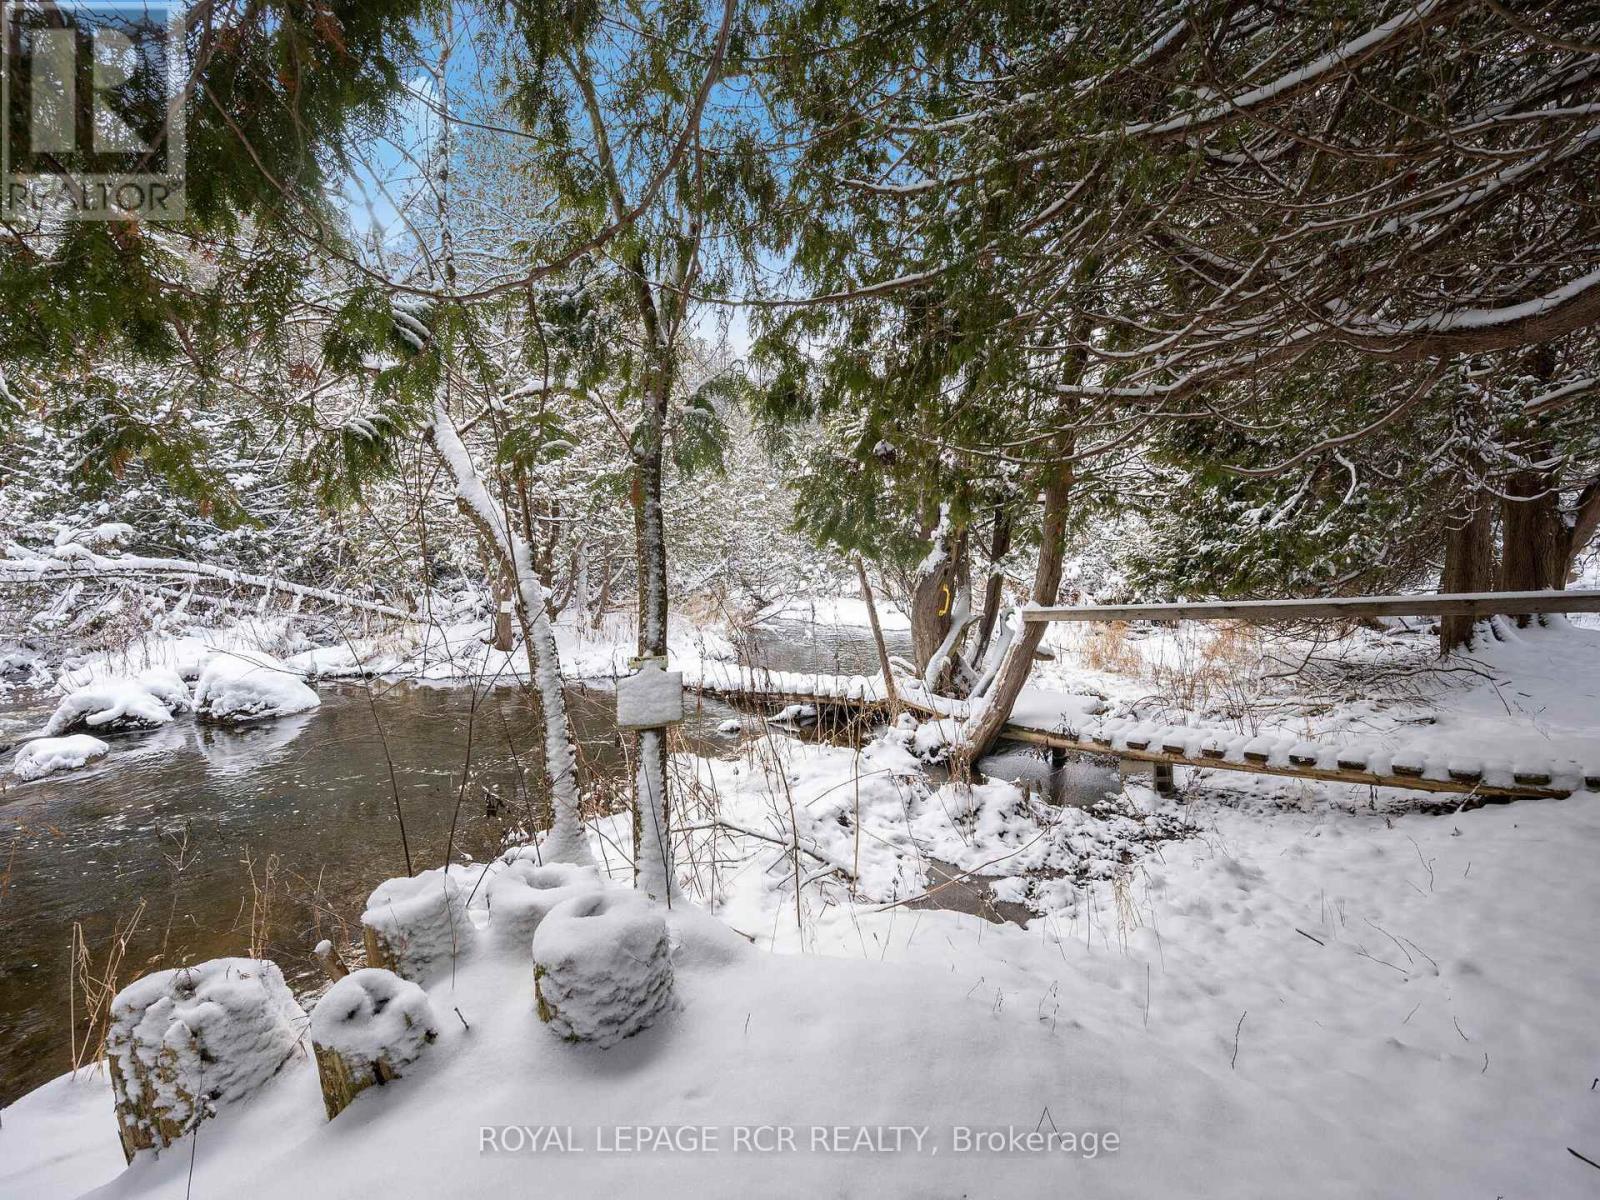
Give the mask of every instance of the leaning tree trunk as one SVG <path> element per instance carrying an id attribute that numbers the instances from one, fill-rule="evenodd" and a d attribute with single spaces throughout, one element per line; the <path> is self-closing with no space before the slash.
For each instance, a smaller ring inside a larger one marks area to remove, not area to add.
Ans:
<path id="1" fill-rule="evenodd" d="M 538 699 L 543 716 L 544 760 L 552 798 L 553 822 L 544 846 L 546 856 L 556 861 L 587 863 L 592 861 L 580 813 L 581 804 L 558 651 L 549 618 L 545 592 L 537 577 L 530 548 L 505 511 L 486 488 L 446 411 L 437 404 L 426 433 L 454 480 L 458 507 L 472 522 L 511 575 L 515 588 L 519 619 L 523 622 Z"/>
<path id="2" fill-rule="evenodd" d="M 666 659 L 669 602 L 663 506 L 663 452 L 668 395 L 664 372 L 646 392 L 644 414 L 637 434 L 633 492 L 638 580 L 638 657 Z M 666 728 L 640 730 L 636 747 L 636 801 L 634 811 L 635 876 L 638 889 L 670 904 L 673 876 L 667 766 L 668 754 Z"/>
<path id="3" fill-rule="evenodd" d="M 1026 623 L 1009 647 L 991 684 L 966 721 L 950 758 L 958 774 L 970 776 L 973 765 L 998 737 L 1030 673 L 1034 656 L 1046 626 Z M 1057 599 L 1061 581 L 1065 547 L 1066 526 L 1073 475 L 1070 463 L 1053 467 L 1045 487 L 1039 555 L 1032 598 L 1035 605 L 1052 605 Z"/>
<path id="4" fill-rule="evenodd" d="M 1495 576 L 1494 567 L 1491 509 L 1481 493 L 1474 491 L 1467 497 L 1467 510 L 1459 516 L 1446 534 L 1445 562 L 1439 591 L 1464 593 L 1485 591 L 1492 588 Z M 1440 655 L 1447 655 L 1458 649 L 1469 649 L 1473 643 L 1475 619 L 1469 616 L 1448 616 L 1441 618 L 1439 626 Z"/>
<path id="5" fill-rule="evenodd" d="M 1553 586 L 1564 588 L 1576 575 L 1577 568 L 1576 559 L 1586 548 L 1600 530 L 1600 477 L 1590 481 L 1580 493 L 1576 506 L 1571 513 L 1562 515 L 1559 566 L 1554 576 L 1561 581 Z"/>

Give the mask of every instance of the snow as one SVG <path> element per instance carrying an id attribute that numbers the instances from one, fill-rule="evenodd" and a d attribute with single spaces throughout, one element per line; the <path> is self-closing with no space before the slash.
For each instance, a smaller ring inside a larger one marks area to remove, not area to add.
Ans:
<path id="1" fill-rule="evenodd" d="M 0 1124 L 0 1195 L 10 1200 L 57 1200 L 80 1195 L 116 1177 L 126 1166 L 112 1116 L 113 1098 L 109 1077 L 102 1068 L 94 1068 L 57 1077 L 5 1109 Z"/>
<path id="2" fill-rule="evenodd" d="M 194 705 L 197 713 L 212 720 L 241 722 L 279 717 L 316 708 L 321 703 L 315 691 L 304 683 L 298 673 L 279 660 L 263 652 L 236 651 L 216 655 L 207 661 L 195 688 Z"/>
<path id="3" fill-rule="evenodd" d="M 1026 929 L 883 902 L 922 890 L 932 852 L 992 856 L 1049 815 L 996 784 L 979 792 L 975 815 L 939 822 L 940 792 L 916 783 L 900 747 L 881 741 L 861 752 L 786 743 L 782 762 L 751 756 L 714 765 L 722 811 L 773 832 L 789 828 L 782 778 L 802 781 L 793 797 L 805 840 L 848 862 L 858 777 L 863 819 L 861 898 L 833 873 L 805 884 L 798 926 L 792 877 L 760 869 L 782 848 L 721 831 L 720 854 L 732 860 L 709 895 L 686 868 L 684 898 L 667 914 L 678 1008 L 605 1052 L 568 1044 L 537 1023 L 525 950 L 480 954 L 429 987 L 434 1010 L 461 1009 L 407 1080 L 364 1094 L 355 1127 L 325 1124 L 311 1066 L 291 1060 L 254 1100 L 208 1121 L 194 1148 L 194 1194 L 298 1199 L 309 1194 L 443 1195 L 517 1188 L 533 1163 L 479 1139 L 479 1128 L 540 1122 L 566 1129 L 583 1152 L 541 1151 L 540 1183 L 556 1191 L 693 1196 L 712 1194 L 1052 1194 L 1070 1177 L 1096 1195 L 1533 1195 L 1560 1198 L 1592 1195 L 1592 1170 L 1566 1151 L 1593 1148 L 1590 1086 L 1600 1035 L 1590 1016 L 1600 965 L 1572 948 L 1600 901 L 1600 810 L 1588 799 L 1521 802 L 1440 816 L 1367 810 L 1367 790 L 1295 785 L 1233 799 L 1199 795 L 1186 805 L 1190 829 L 1125 861 L 1111 818 L 1061 810 L 1098 873 L 1055 880 L 1058 896 Z M 110 1180 L 118 1168 L 103 1088 L 56 1082 L 7 1109 L 0 1129 L 0 1174 L 10 1195 L 65 1196 Z M 1096 1156 L 954 1153 L 956 1126 L 1117 1132 L 1119 1148 Z M 720 1148 L 697 1153 L 597 1154 L 619 1125 L 716 1126 Z M 850 1154 L 811 1147 L 811 1126 L 926 1126 L 925 1148 Z M 131 1197 L 184 1192 L 189 1154 L 179 1152 L 120 1175 L 108 1194 Z M 794 1153 L 735 1153 L 734 1126 L 793 1125 Z M 59 1133 L 36 1146 L 27 1132 L 50 1127 Z M 1016 874 L 997 893 L 1016 899 Z"/>
<path id="4" fill-rule="evenodd" d="M 152 728 L 171 721 L 174 712 L 185 711 L 191 704 L 188 689 L 174 673 L 157 669 L 137 678 L 105 678 L 77 690 L 62 700 L 45 726 L 45 735 L 53 737 L 81 727 L 103 731 Z"/>
<path id="5" fill-rule="evenodd" d="M 683 720 L 683 676 L 681 672 L 665 670 L 659 663 L 645 663 L 632 675 L 619 679 L 616 686 L 617 704 L 617 723 L 619 728 L 630 729 L 663 727 Z"/>
<path id="6" fill-rule="evenodd" d="M 306 1020 L 275 963 L 246 958 L 222 958 L 191 966 L 159 971 L 127 985 L 112 1001 L 106 1048 L 115 1090 L 139 1100 L 141 1117 L 119 1102 L 119 1118 L 128 1120 L 125 1145 L 162 1147 L 180 1132 L 222 1106 L 242 1100 L 264 1085 L 291 1057 L 302 1057 L 300 1043 Z"/>
<path id="7" fill-rule="evenodd" d="M 420 983 L 451 972 L 471 953 L 477 934 L 467 914 L 467 895 L 453 872 L 440 867 L 409 877 L 392 878 L 379 885 L 371 894 L 361 920 L 364 928 L 380 937 L 398 975 Z"/>
<path id="8" fill-rule="evenodd" d="M 623 889 L 580 888 L 603 910 L 562 933 L 556 905 L 531 940 L 582 968 L 552 977 L 553 1023 L 538 1021 L 528 939 L 509 919 L 539 868 L 523 850 L 502 863 L 399 881 L 390 915 L 428 894 L 419 926 L 443 913 L 475 950 L 427 976 L 439 1038 L 395 1086 L 368 1090 L 355 1114 L 324 1122 L 314 1066 L 294 1056 L 246 1102 L 224 1107 L 194 1141 L 194 1194 L 427 1196 L 516 1189 L 536 1167 L 542 1185 L 567 1194 L 1056 1194 L 1068 1183 L 1096 1196 L 1592 1195 L 1595 1157 L 1592 1082 L 1600 1035 L 1591 1015 L 1600 967 L 1582 948 L 1599 902 L 1600 803 L 1592 793 L 1427 815 L 1407 792 L 1210 771 L 1179 771 L 1184 796 L 1167 800 L 1138 783 L 1057 808 L 1000 780 L 965 791 L 929 776 L 920 757 L 961 716 L 952 716 L 900 726 L 857 750 L 774 737 L 747 740 L 734 760 L 673 759 L 677 885 L 670 911 Z M 1030 722 L 1094 731 L 1116 743 L 1327 760 L 1346 755 L 1433 772 L 1599 763 L 1600 632 L 1553 621 L 1548 628 L 1506 629 L 1441 670 L 1426 636 L 1361 630 L 1342 643 L 1230 642 L 1218 630 L 1129 631 L 1126 675 L 1088 665 L 1084 632 L 1051 631 L 1052 652 L 1018 707 Z M 184 1194 L 190 1146 L 122 1173 L 103 1080 L 86 1073 L 25 1096 L 0 1119 L 0 1196 L 70 1196 L 109 1182 L 108 1196 Z M 956 1153 L 957 1127 L 1094 1132 L 1099 1154 Z M 628 1154 L 598 1152 L 635 1126 L 714 1127 L 718 1149 Z M 925 1141 L 852 1154 L 812 1145 L 815 1127 L 913 1127 Z M 931 908 L 941 889 L 982 891 L 1034 914 L 1024 927 Z M 580 1153 L 544 1150 L 536 1163 L 494 1141 L 496 1129 L 534 1122 L 566 1130 Z M 587 834 L 620 879 L 631 876 L 631 819 L 619 812 L 596 818 Z M 856 681 L 707 666 L 700 669 L 843 696 Z M 794 1152 L 736 1153 L 735 1127 L 790 1126 Z M 1339 661 L 1271 684 L 1274 659 L 1302 663 L 1310 649 Z M 649 1009 L 652 1020 L 628 1038 L 629 1014 Z M 670 993 L 646 966 L 670 962 Z M 564 1040 L 589 1031 L 609 1049 Z"/>
<path id="9" fill-rule="evenodd" d="M 485 890 L 490 919 L 489 931 L 496 944 L 510 951 L 526 951 L 541 921 L 552 909 L 568 900 L 599 891 L 602 884 L 597 868 L 566 863 L 539 864 L 525 850 L 511 852 L 507 866 L 489 879 Z"/>
<path id="10" fill-rule="evenodd" d="M 23 744 L 16 753 L 12 766 L 12 774 L 19 779 L 27 781 L 35 780 L 59 771 L 80 768 L 108 753 L 110 748 L 105 742 L 85 734 L 75 734 L 62 737 L 48 737 L 34 739 Z"/>
<path id="11" fill-rule="evenodd" d="M 556 906 L 540 923 L 531 943 L 538 1014 L 556 1034 L 569 1041 L 592 1043 L 605 1050 L 649 1027 L 672 1003 L 673 973 L 665 908 L 653 904 L 634 891 L 613 888 L 576 897 Z"/>
<path id="12" fill-rule="evenodd" d="M 381 1063 L 396 1075 L 420 1057 L 425 1047 L 437 1037 L 437 1023 L 424 989 L 384 969 L 365 968 L 354 971 L 332 985 L 316 1004 L 310 1019 L 310 1038 L 317 1047 L 335 1051 L 352 1073 Z"/>

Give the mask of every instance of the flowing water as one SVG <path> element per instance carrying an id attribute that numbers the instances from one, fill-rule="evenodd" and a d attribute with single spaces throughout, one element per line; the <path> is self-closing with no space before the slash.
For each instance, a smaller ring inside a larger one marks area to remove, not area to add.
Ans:
<path id="1" fill-rule="evenodd" d="M 315 986 L 321 975 L 309 951 L 324 936 L 341 945 L 359 939 L 359 915 L 373 886 L 407 869 L 439 866 L 448 853 L 483 860 L 498 850 L 506 833 L 541 822 L 541 798 L 524 794 L 519 769 L 536 751 L 521 687 L 426 686 L 380 681 L 321 687 L 322 706 L 316 711 L 237 730 L 198 724 L 186 717 L 152 733 L 109 735 L 113 753 L 89 768 L 26 784 L 0 777 L 0 1105 L 71 1066 L 73 1016 L 81 1026 L 85 992 L 68 981 L 114 977 L 121 985 L 159 967 L 252 951 L 274 959 L 296 986 Z M 739 647 L 747 662 L 778 669 L 867 675 L 877 670 L 877 652 L 865 629 L 787 625 L 756 630 Z M 587 790 L 626 789 L 626 763 L 610 690 L 574 687 L 568 697 Z M 685 750 L 706 755 L 732 754 L 738 737 L 717 731 L 733 711 L 710 699 L 692 705 L 682 730 Z M 0 738 L 39 726 L 54 698 L 15 694 L 0 702 Z M 906 652 L 902 634 L 890 636 L 893 653 Z"/>

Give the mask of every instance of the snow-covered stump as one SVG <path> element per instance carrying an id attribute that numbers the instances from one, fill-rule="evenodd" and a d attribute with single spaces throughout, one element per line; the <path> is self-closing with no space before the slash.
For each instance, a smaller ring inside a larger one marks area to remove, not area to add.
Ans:
<path id="1" fill-rule="evenodd" d="M 443 869 L 434 869 L 415 876 L 390 879 L 373 891 L 361 919 L 368 966 L 387 969 L 414 983 L 425 984 L 470 952 L 476 934 L 467 912 L 466 897 L 455 880 Z"/>
<path id="2" fill-rule="evenodd" d="M 437 1037 L 437 1027 L 426 995 L 421 987 L 383 968 L 363 968 L 344 976 L 320 999 L 311 1016 L 311 1038 L 328 1120 L 336 1118 L 363 1090 L 401 1078 Z"/>
<path id="3" fill-rule="evenodd" d="M 566 901 L 602 892 L 604 886 L 597 868 L 564 863 L 539 864 L 528 858 L 516 857 L 499 873 L 490 879 L 486 889 L 486 898 L 490 916 L 489 937 L 499 949 L 526 955 L 537 928 L 551 911 Z"/>
<path id="4" fill-rule="evenodd" d="M 673 976 L 668 930 L 661 912 L 631 891 L 609 890 L 565 902 L 550 912 L 539 926 L 532 943 L 536 1005 L 539 1018 L 567 1041 L 592 1043 L 606 1049 L 648 1027 L 671 1003 Z"/>
<path id="5" fill-rule="evenodd" d="M 286 986 L 280 969 L 271 962 L 245 958 L 225 958 L 151 974 L 124 988 L 112 1002 L 107 1054 L 121 1144 L 130 1163 L 140 1150 L 159 1150 L 175 1143 L 221 1105 L 237 1102 L 253 1093 L 297 1053 L 305 1016 Z"/>

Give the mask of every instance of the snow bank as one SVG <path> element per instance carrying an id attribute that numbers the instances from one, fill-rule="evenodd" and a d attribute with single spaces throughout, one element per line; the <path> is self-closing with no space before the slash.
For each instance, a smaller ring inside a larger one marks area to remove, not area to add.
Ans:
<path id="1" fill-rule="evenodd" d="M 671 1002 L 673 976 L 668 931 L 662 912 L 633 891 L 610 890 L 572 899 L 557 907 L 540 923 L 532 942 L 537 1010 L 541 1020 L 568 1041 L 592 1042 L 606 1049 L 648 1027 Z"/>
<path id="2" fill-rule="evenodd" d="M 369 1086 L 400 1078 L 439 1034 L 427 996 L 421 987 L 381 968 L 363 968 L 338 980 L 318 1002 L 311 1016 L 310 1030 L 329 1119 L 336 1117 L 355 1095 Z"/>
<path id="3" fill-rule="evenodd" d="M 539 864 L 531 858 L 514 853 L 505 868 L 490 879 L 485 889 L 490 917 L 490 937 L 503 949 L 525 954 L 540 923 L 555 907 L 569 900 L 598 892 L 604 887 L 597 868 L 563 863 Z"/>
<path id="4" fill-rule="evenodd" d="M 194 704 L 198 714 L 211 719 L 238 722 L 278 717 L 311 709 L 321 705 L 316 692 L 305 684 L 297 673 L 281 661 L 261 652 L 231 652 L 213 657 L 206 663 L 195 689 Z"/>
<path id="5" fill-rule="evenodd" d="M 473 946 L 476 932 L 466 912 L 466 894 L 449 871 L 441 868 L 388 880 L 372 892 L 362 919 L 368 961 L 370 965 L 388 967 L 407 980 L 424 984 L 449 969 Z"/>
<path id="6" fill-rule="evenodd" d="M 123 1147 L 130 1161 L 137 1150 L 169 1146 L 220 1106 L 238 1101 L 253 1093 L 295 1055 L 306 1018 L 286 986 L 279 967 L 270 962 L 244 958 L 225 958 L 148 975 L 125 988 L 112 1001 L 107 1051 Z"/>
<path id="7" fill-rule="evenodd" d="M 98 680 L 72 693 L 62 700 L 45 726 L 45 735 L 53 737 L 81 728 L 103 731 L 152 728 L 170 722 L 174 713 L 186 710 L 192 702 L 188 690 L 174 672 L 157 669 L 135 678 L 115 677 Z"/>
<path id="8" fill-rule="evenodd" d="M 107 754 L 110 748 L 105 742 L 85 734 L 76 734 L 68 736 L 38 738 L 25 743 L 17 752 L 12 767 L 13 775 L 22 780 L 35 780 L 58 771 L 79 768 Z"/>

